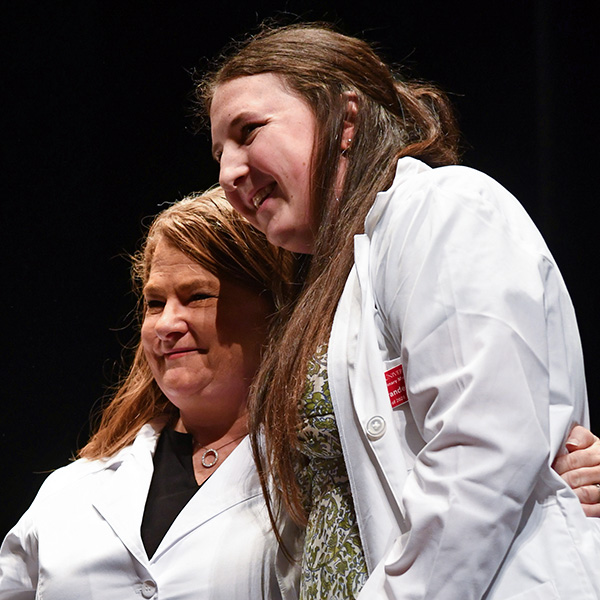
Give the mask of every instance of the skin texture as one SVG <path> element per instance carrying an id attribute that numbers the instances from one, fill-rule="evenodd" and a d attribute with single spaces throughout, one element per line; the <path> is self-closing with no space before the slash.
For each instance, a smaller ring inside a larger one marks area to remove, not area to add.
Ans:
<path id="1" fill-rule="evenodd" d="M 211 130 L 213 142 L 213 154 L 220 164 L 220 183 L 233 207 L 265 234 L 271 243 L 295 252 L 310 253 L 312 249 L 314 225 L 311 220 L 310 199 L 310 171 L 316 125 L 312 111 L 305 101 L 285 89 L 279 76 L 269 73 L 234 79 L 217 87 L 211 106 Z M 259 197 L 261 202 L 257 209 L 253 201 Z"/>
<path id="2" fill-rule="evenodd" d="M 178 250 L 161 240 L 157 246 L 151 266 L 150 277 L 144 289 L 146 308 L 141 334 L 143 347 L 155 380 L 168 399 L 179 408 L 181 417 L 175 429 L 193 434 L 196 441 L 203 446 L 223 444 L 246 432 L 246 404 L 249 385 L 259 364 L 261 347 L 265 339 L 267 318 L 271 311 L 269 304 L 255 290 L 225 279 L 220 279 Z"/>

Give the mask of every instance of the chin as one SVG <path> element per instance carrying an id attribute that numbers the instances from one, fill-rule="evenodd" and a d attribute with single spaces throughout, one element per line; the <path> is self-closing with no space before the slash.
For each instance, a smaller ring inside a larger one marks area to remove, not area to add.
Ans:
<path id="1" fill-rule="evenodd" d="M 164 382 L 158 385 L 164 394 L 175 406 L 179 407 L 188 403 L 193 402 L 202 394 L 206 386 L 205 384 L 199 384 L 196 382 L 185 383 L 181 382 L 176 384 Z"/>
<path id="2" fill-rule="evenodd" d="M 291 252 L 303 254 L 312 254 L 314 249 L 312 236 L 305 236 L 299 235 L 295 232 L 279 232 L 268 231 L 264 233 L 270 243 L 276 246 Z"/>

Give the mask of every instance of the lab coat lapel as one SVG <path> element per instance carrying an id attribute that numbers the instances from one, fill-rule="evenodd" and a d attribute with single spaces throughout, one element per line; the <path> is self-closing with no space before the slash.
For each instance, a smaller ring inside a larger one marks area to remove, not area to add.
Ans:
<path id="1" fill-rule="evenodd" d="M 194 530 L 232 507 L 244 502 L 262 493 L 254 465 L 250 447 L 249 439 L 245 438 L 195 494 L 177 517 L 161 542 L 151 561 L 155 560 L 171 546 Z"/>
<path id="2" fill-rule="evenodd" d="M 145 425 L 136 438 L 133 445 L 123 450 L 107 462 L 106 468 L 115 470 L 114 474 L 102 488 L 93 503 L 94 507 L 110 526 L 129 552 L 143 564 L 149 562 L 142 543 L 140 529 L 143 514 L 153 471 L 153 453 L 159 434 L 151 425 Z"/>
<path id="3" fill-rule="evenodd" d="M 402 490 L 406 481 L 407 471 L 403 449 L 394 431 L 395 419 L 385 380 L 385 366 L 377 339 L 376 308 L 369 267 L 370 253 L 370 243 L 367 234 L 355 236 L 355 261 L 361 293 L 361 311 L 360 326 L 356 348 L 356 367 L 353 372 L 351 383 L 356 411 L 364 430 L 369 431 L 369 423 L 373 417 L 378 416 L 384 419 L 386 431 L 378 440 L 370 436 L 371 443 L 389 486 L 389 491 L 395 498 L 399 514 L 398 522 L 402 522 L 404 513 L 398 490 Z"/>
<path id="4" fill-rule="evenodd" d="M 367 424 L 374 415 L 384 417 L 388 428 L 393 428 L 393 417 L 385 383 L 384 364 L 377 342 L 375 319 L 375 306 L 369 276 L 369 238 L 365 235 L 355 236 L 355 265 L 349 276 L 334 318 L 328 353 L 328 373 L 336 419 L 341 438 L 369 573 L 389 549 L 392 542 L 401 532 L 398 527 L 404 522 L 400 501 L 390 487 L 390 480 L 400 480 L 401 487 L 407 477 L 402 451 L 392 431 L 375 441 L 369 441 L 366 432 Z M 392 466 L 390 474 L 377 467 L 377 462 Z"/>

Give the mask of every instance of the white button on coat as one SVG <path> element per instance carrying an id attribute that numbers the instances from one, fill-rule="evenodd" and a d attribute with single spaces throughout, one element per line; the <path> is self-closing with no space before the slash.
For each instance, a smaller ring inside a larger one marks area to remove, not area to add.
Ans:
<path id="1" fill-rule="evenodd" d="M 157 587 L 155 582 L 151 580 L 148 580 L 143 582 L 141 590 L 141 593 L 144 598 L 149 599 L 155 595 L 156 591 L 156 587 Z"/>
<path id="2" fill-rule="evenodd" d="M 386 423 L 383 417 L 379 416 L 375 416 L 370 418 L 366 426 L 366 430 L 368 438 L 373 441 L 382 438 L 386 431 Z"/>

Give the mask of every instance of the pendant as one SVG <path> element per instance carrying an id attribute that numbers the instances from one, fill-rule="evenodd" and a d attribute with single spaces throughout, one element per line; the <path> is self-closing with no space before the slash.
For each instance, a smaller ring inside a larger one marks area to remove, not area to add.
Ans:
<path id="1" fill-rule="evenodd" d="M 201 463 L 205 468 L 209 468 L 213 467 L 217 464 L 219 456 L 217 450 L 210 448 L 203 453 L 201 460 Z M 205 458 L 210 455 L 214 456 L 212 462 L 208 463 Z"/>

